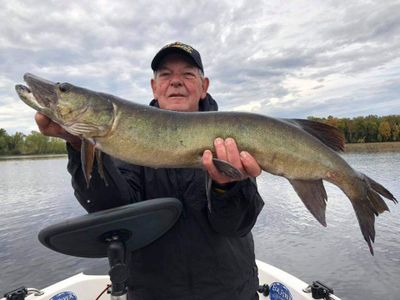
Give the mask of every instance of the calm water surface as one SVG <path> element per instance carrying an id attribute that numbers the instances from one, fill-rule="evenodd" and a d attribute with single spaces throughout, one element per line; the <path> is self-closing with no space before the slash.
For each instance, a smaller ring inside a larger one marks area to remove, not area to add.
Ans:
<path id="1" fill-rule="evenodd" d="M 260 192 L 266 203 L 253 232 L 255 238 L 257 258 L 290 272 L 308 282 L 320 280 L 335 288 L 335 293 L 345 299 L 377 299 L 398 300 L 400 293 L 400 207 L 388 204 L 392 212 L 381 215 L 376 221 L 376 230 L 375 257 L 371 256 L 359 230 L 357 221 L 349 201 L 337 187 L 325 183 L 329 199 L 327 210 L 328 227 L 324 228 L 310 215 L 289 184 L 285 179 L 264 173 L 258 180 Z M 66 158 L 61 159 L 0 161 L 0 200 L 2 204 L 0 211 L 0 262 L 2 269 L 0 276 L 0 294 L 22 285 L 41 288 L 90 267 L 105 263 L 104 259 L 83 259 L 65 256 L 51 251 L 40 244 L 37 239 L 37 233 L 46 226 L 85 213 L 74 198 L 69 175 L 66 171 Z M 384 185 L 400 199 L 400 153 L 385 153 L 383 154 L 345 154 L 345 159 L 358 170 L 365 173 Z"/>

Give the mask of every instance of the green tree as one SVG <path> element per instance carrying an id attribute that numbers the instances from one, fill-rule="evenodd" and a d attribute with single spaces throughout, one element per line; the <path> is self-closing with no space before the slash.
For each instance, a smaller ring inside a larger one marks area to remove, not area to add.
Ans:
<path id="1" fill-rule="evenodd" d="M 378 116 L 374 115 L 370 115 L 364 118 L 364 124 L 366 131 L 366 136 L 365 141 L 368 142 L 375 142 L 377 141 L 378 129 L 379 125 L 378 124 Z"/>
<path id="2" fill-rule="evenodd" d="M 26 137 L 25 142 L 25 150 L 26 154 L 44 154 L 48 153 L 48 149 L 49 137 L 45 136 L 38 132 L 32 130 L 31 134 Z"/>
<path id="3" fill-rule="evenodd" d="M 394 124 L 392 131 L 392 140 L 394 141 L 398 141 L 400 138 L 400 125 L 396 124 Z"/>
<path id="4" fill-rule="evenodd" d="M 66 148 L 65 141 L 59 138 L 56 138 L 52 137 L 49 139 L 48 148 L 48 153 L 52 153 L 59 154 L 66 153 Z"/>
<path id="5" fill-rule="evenodd" d="M 16 132 L 14 135 L 10 136 L 10 138 L 8 142 L 8 145 L 10 154 L 23 154 L 24 152 L 24 142 L 25 136 L 24 134 L 20 132 Z"/>
<path id="6" fill-rule="evenodd" d="M 0 129 L 0 155 L 4 155 L 8 153 L 9 151 L 9 141 L 10 137 L 7 133 L 5 129 L 1 128 Z"/>
<path id="7" fill-rule="evenodd" d="M 315 117 L 313 116 L 308 117 L 309 120 L 325 123 L 338 128 L 343 132 L 346 142 L 356 142 L 363 143 L 361 142 L 392 141 L 400 140 L 400 115 L 391 115 L 380 117 L 376 115 L 371 115 L 364 117 L 360 116 L 351 119 L 347 118 L 337 118 L 330 115 L 326 118 Z"/>

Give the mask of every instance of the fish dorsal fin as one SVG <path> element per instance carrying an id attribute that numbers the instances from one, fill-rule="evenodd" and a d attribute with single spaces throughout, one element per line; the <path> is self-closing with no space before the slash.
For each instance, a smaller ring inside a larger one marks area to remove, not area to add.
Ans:
<path id="1" fill-rule="evenodd" d="M 301 128 L 310 134 L 318 139 L 327 146 L 335 151 L 344 151 L 344 146 L 345 140 L 342 132 L 337 128 L 320 122 L 303 119 L 284 119 L 287 121 Z"/>

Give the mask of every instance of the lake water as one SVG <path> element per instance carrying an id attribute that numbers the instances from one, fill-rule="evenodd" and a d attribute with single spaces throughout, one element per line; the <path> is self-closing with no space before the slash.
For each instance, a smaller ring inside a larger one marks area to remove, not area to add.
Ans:
<path id="1" fill-rule="evenodd" d="M 376 221 L 376 231 L 375 256 L 371 256 L 360 232 L 351 204 L 340 190 L 335 186 L 325 183 L 328 196 L 327 218 L 328 228 L 323 227 L 310 215 L 289 184 L 285 179 L 264 173 L 258 180 L 259 189 L 265 201 L 265 206 L 253 230 L 256 246 L 256 254 L 259 259 L 274 265 L 295 275 L 307 282 L 319 280 L 333 287 L 336 294 L 344 299 L 354 300 L 363 299 L 379 299 L 394 300 L 400 299 L 400 207 L 388 202 L 391 212 L 382 214 Z M 38 160 L 18 160 L 0 161 L 0 200 L 2 204 L 0 211 L 0 295 L 7 291 L 22 285 L 41 288 L 90 267 L 105 263 L 104 259 L 85 259 L 70 257 L 53 252 L 40 244 L 37 239 L 37 233 L 46 226 L 85 213 L 73 196 L 69 175 L 66 171 L 66 158 Z M 347 154 L 343 157 L 356 169 L 365 173 L 388 188 L 396 197 L 400 199 L 400 153 L 384 153 L 382 154 Z"/>

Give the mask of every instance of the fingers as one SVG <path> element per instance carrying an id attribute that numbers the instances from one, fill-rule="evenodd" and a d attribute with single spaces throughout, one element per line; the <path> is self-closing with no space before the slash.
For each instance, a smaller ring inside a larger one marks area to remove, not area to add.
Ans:
<path id="1" fill-rule="evenodd" d="M 221 160 L 227 161 L 244 174 L 244 178 L 250 177 L 256 177 L 260 175 L 262 171 L 255 158 L 246 151 L 239 152 L 236 142 L 233 138 L 228 138 L 224 141 L 222 138 L 216 138 L 214 142 L 216 157 Z M 215 166 L 212 160 L 213 158 L 212 152 L 210 150 L 206 150 L 203 154 L 203 164 L 205 168 L 208 172 L 211 178 L 215 181 L 221 184 L 225 183 L 232 182 L 232 178 L 229 177 L 221 173 Z"/>
<path id="2" fill-rule="evenodd" d="M 209 175 L 213 181 L 218 183 L 220 184 L 224 184 L 232 182 L 233 180 L 229 177 L 220 172 L 216 167 L 213 161 L 213 155 L 211 151 L 209 150 L 205 150 L 202 159 L 204 168 L 206 169 L 209 174 Z"/>
<path id="3" fill-rule="evenodd" d="M 212 160 L 213 159 L 213 155 L 211 151 L 209 150 L 205 150 L 202 157 L 203 165 L 208 172 L 210 177 L 215 181 L 222 184 L 230 182 L 230 179 L 225 177 L 222 173 L 221 174 L 215 166 Z"/>
<path id="4" fill-rule="evenodd" d="M 41 131 L 46 129 L 51 121 L 48 117 L 39 112 L 38 111 L 35 115 L 35 122 L 36 122 L 39 129 Z"/>
<path id="5" fill-rule="evenodd" d="M 49 118 L 41 113 L 37 112 L 35 115 L 35 120 L 41 133 L 44 135 L 49 136 L 61 138 L 71 143 L 71 144 L 74 148 L 79 149 L 81 144 L 81 140 L 79 137 L 72 135 L 69 133 L 58 124 L 54 122 Z"/>
<path id="6" fill-rule="evenodd" d="M 241 160 L 238 148 L 236 143 L 234 139 L 228 137 L 225 141 L 225 147 L 227 155 L 227 159 L 225 160 L 230 163 L 236 168 L 243 172 L 244 170 Z M 217 157 L 220 159 L 222 158 Z"/>
<path id="7" fill-rule="evenodd" d="M 256 177 L 260 175 L 262 171 L 261 167 L 259 165 L 253 156 L 252 156 L 246 151 L 242 151 L 240 154 L 241 161 L 245 170 L 245 171 L 248 175 L 252 177 Z"/>
<path id="8" fill-rule="evenodd" d="M 221 138 L 216 138 L 214 141 L 214 145 L 217 158 L 223 160 L 227 161 L 227 153 L 225 143 L 223 139 Z"/>
<path id="9" fill-rule="evenodd" d="M 58 124 L 54 122 L 49 118 L 41 113 L 37 112 L 35 115 L 35 120 L 41 133 L 47 136 L 58 137 L 63 138 L 63 133 L 66 131 L 60 127 Z"/>

